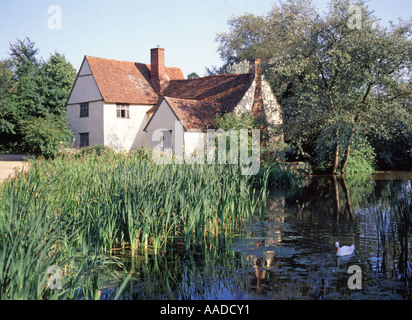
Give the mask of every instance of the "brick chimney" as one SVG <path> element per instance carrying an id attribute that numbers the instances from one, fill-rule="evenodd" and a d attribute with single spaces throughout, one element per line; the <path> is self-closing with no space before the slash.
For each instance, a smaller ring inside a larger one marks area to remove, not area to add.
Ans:
<path id="1" fill-rule="evenodd" d="M 254 77 L 262 75 L 261 74 L 261 59 L 252 59 L 250 62 L 250 75 Z"/>
<path id="2" fill-rule="evenodd" d="M 252 113 L 256 116 L 260 117 L 264 116 L 263 100 L 262 95 L 262 79 L 261 60 L 259 59 L 254 59 L 250 61 L 250 75 L 254 78 L 255 84 L 255 90 L 253 103 L 252 108 Z"/>
<path id="3" fill-rule="evenodd" d="M 166 73 L 164 54 L 164 48 L 156 48 L 151 49 L 151 81 L 155 88 L 158 94 L 162 95 L 168 81 L 168 77 Z"/>

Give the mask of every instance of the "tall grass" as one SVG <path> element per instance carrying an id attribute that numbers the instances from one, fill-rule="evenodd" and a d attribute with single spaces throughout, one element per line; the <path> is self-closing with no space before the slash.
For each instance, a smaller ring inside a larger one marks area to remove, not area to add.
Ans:
<path id="1" fill-rule="evenodd" d="M 79 284 L 83 289 L 94 285 L 89 293 L 96 291 L 98 281 L 87 270 L 95 269 L 105 260 L 89 258 L 112 252 L 120 248 L 129 249 L 134 253 L 140 250 L 157 254 L 173 247 L 183 247 L 188 250 L 199 246 L 212 245 L 215 237 L 234 233 L 246 221 L 254 218 L 257 212 L 262 213 L 266 201 L 268 172 L 260 175 L 257 189 L 256 178 L 242 175 L 237 165 L 202 165 L 198 164 L 160 165 L 154 163 L 148 152 L 142 151 L 126 154 L 103 151 L 99 154 L 66 155 L 50 160 L 34 160 L 30 162 L 30 170 L 17 176 L 0 187 L 0 299 L 28 298 L 33 299 L 79 297 Z M 46 271 L 50 265 L 64 266 L 64 279 L 71 289 L 62 293 L 51 292 L 47 287 L 48 275 Z M 91 296 L 82 292 L 81 297 Z"/>
<path id="2" fill-rule="evenodd" d="M 382 256 L 383 262 L 382 266 L 385 270 L 386 255 L 389 254 L 388 249 L 392 247 L 394 259 L 397 261 L 397 267 L 400 277 L 407 282 L 412 281 L 412 266 L 409 260 L 410 243 L 412 235 L 412 186 L 410 182 L 402 184 L 397 180 L 389 185 L 387 205 L 380 205 L 375 209 L 378 238 L 382 247 Z M 395 243 L 391 245 L 392 239 Z"/>

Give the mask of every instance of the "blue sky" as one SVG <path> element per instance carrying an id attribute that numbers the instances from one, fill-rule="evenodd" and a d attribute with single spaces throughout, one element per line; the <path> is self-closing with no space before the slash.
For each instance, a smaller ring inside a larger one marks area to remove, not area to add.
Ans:
<path id="1" fill-rule="evenodd" d="M 8 57 L 10 42 L 28 37 L 35 42 L 41 57 L 47 59 L 52 52 L 63 53 L 76 69 L 80 67 L 83 57 L 87 55 L 146 63 L 150 63 L 150 49 L 158 45 L 165 48 L 166 65 L 180 67 L 185 75 L 193 71 L 202 76 L 205 72 L 205 67 L 220 66 L 222 63 L 217 52 L 216 33 L 229 31 L 227 22 L 232 15 L 237 16 L 246 12 L 261 15 L 266 14 L 277 0 L 151 0 L 27 0 L 0 0 L 0 60 Z M 372 0 L 367 4 L 385 24 L 390 20 L 396 21 L 398 17 L 408 20 L 412 14 L 412 0 Z M 62 18 L 62 28 L 55 30 L 49 29 L 48 22 L 52 14 L 47 12 L 51 5 L 57 5 L 61 8 Z M 327 0 L 315 1 L 321 12 L 326 9 Z"/>

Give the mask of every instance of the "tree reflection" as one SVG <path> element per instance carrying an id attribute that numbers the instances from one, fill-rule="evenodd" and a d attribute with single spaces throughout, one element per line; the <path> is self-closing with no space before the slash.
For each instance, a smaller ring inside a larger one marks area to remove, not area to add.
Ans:
<path id="1" fill-rule="evenodd" d="M 133 278 L 122 297 L 128 299 L 322 299 L 369 298 L 380 297 L 399 298 L 411 298 L 404 286 L 401 293 L 387 285 L 400 280 L 409 285 L 411 281 L 411 218 L 411 180 L 391 181 L 361 176 L 324 176 L 311 178 L 305 186 L 293 191 L 279 192 L 268 200 L 264 219 L 246 225 L 237 236 L 214 238 L 212 246 L 201 246 L 191 251 L 175 249 L 164 255 L 137 255 L 133 257 L 124 256 L 127 271 L 135 270 Z M 363 291 L 351 291 L 347 286 L 348 266 L 357 263 L 365 274 Z M 335 258 L 334 243 L 337 239 L 356 244 L 355 258 Z M 385 286 L 381 285 L 382 278 L 387 280 Z"/>

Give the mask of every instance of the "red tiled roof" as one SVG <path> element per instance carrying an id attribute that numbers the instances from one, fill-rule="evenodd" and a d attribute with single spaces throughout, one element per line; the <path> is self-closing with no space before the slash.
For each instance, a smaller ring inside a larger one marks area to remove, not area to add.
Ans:
<path id="1" fill-rule="evenodd" d="M 151 74 L 150 65 L 140 63 L 85 56 L 88 62 L 97 84 L 105 102 L 110 103 L 145 104 L 158 104 L 158 96 L 153 87 L 150 81 Z M 166 73 L 171 80 L 184 79 L 182 72 L 179 68 L 171 67 L 166 67 Z"/>
<path id="2" fill-rule="evenodd" d="M 218 113 L 222 112 L 223 106 L 222 104 L 215 102 L 210 102 L 195 100 L 181 99 L 166 97 L 166 100 L 176 115 L 179 119 L 186 130 L 197 129 L 204 131 L 210 128 L 213 128 L 214 122 L 214 118 Z"/>
<path id="3" fill-rule="evenodd" d="M 168 87 L 164 90 L 164 95 L 168 97 L 182 99 L 197 100 L 205 102 L 216 103 L 223 105 L 224 107 L 223 111 L 232 111 L 242 98 L 253 82 L 253 78 L 249 74 L 231 75 L 223 74 L 225 75 L 215 75 L 192 79 L 170 81 Z"/>
<path id="4" fill-rule="evenodd" d="M 166 99 L 186 130 L 195 129 L 199 129 L 203 131 L 213 127 L 215 116 L 220 113 L 233 111 L 233 110 L 243 97 L 253 82 L 253 78 L 248 74 L 243 74 L 239 75 L 216 75 L 199 78 L 183 80 L 171 80 L 164 92 Z"/>
<path id="5" fill-rule="evenodd" d="M 186 130 L 195 129 L 204 130 L 213 126 L 215 115 L 219 113 L 232 111 L 244 96 L 254 80 L 254 76 L 249 74 L 231 75 L 215 75 L 192 79 L 184 79 L 182 72 L 179 68 L 166 67 L 166 73 L 170 80 L 163 93 L 169 104 L 182 123 Z M 151 81 L 150 65 L 138 63 L 86 56 L 88 63 L 105 102 L 112 103 L 145 104 L 158 104 L 159 98 Z"/>

